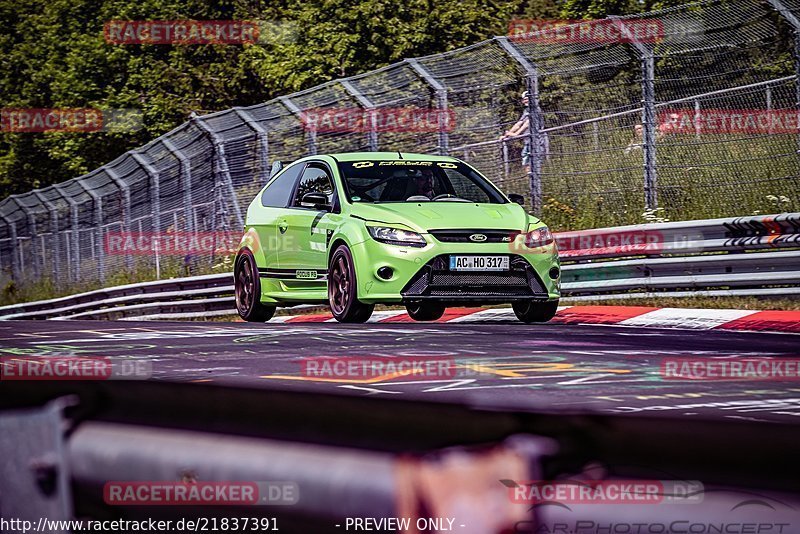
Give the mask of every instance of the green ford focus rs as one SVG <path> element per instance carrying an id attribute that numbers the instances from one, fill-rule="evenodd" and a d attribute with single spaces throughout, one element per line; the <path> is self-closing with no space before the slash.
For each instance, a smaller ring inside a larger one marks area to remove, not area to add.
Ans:
<path id="1" fill-rule="evenodd" d="M 520 195 L 506 196 L 470 165 L 451 157 L 404 153 L 371 152 L 308 156 L 278 171 L 248 207 L 244 233 L 236 257 L 234 270 L 237 310 L 245 320 L 262 322 L 271 319 L 277 306 L 328 302 L 333 315 L 340 322 L 364 322 L 371 316 L 375 303 L 402 304 L 414 320 L 440 319 L 447 306 L 511 303 L 517 317 L 524 322 L 548 322 L 558 308 L 560 271 L 556 245 L 546 225 L 523 209 Z"/>

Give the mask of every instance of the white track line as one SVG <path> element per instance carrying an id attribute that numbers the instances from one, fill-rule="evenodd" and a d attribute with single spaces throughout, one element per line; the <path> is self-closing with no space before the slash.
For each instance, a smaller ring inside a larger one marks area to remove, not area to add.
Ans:
<path id="1" fill-rule="evenodd" d="M 617 324 L 621 326 L 632 326 L 656 328 L 675 328 L 708 330 L 740 318 L 757 313 L 757 311 L 749 310 L 709 309 L 695 309 L 663 308 L 621 321 Z"/>

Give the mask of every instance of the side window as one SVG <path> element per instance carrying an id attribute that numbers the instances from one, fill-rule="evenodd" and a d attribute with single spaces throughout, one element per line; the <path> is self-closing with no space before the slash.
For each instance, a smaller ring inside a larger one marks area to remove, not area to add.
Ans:
<path id="1" fill-rule="evenodd" d="M 287 207 L 295 184 L 299 176 L 305 165 L 304 163 L 298 163 L 290 166 L 281 173 L 263 192 L 261 196 L 261 204 L 266 207 Z"/>
<path id="2" fill-rule="evenodd" d="M 328 198 L 329 202 L 333 203 L 333 195 L 334 191 L 331 177 L 324 165 L 316 163 L 311 163 L 306 168 L 298 184 L 292 205 L 294 207 L 301 207 L 300 205 L 303 195 L 312 192 L 317 192 L 325 194 Z"/>

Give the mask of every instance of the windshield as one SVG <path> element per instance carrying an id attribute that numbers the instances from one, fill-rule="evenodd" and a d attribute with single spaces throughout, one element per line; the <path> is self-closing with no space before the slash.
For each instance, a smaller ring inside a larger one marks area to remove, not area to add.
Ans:
<path id="1" fill-rule="evenodd" d="M 507 201 L 493 185 L 467 165 L 459 162 L 452 162 L 409 160 L 367 161 L 339 162 L 339 167 L 347 193 L 348 198 L 353 202 L 407 202 L 438 201 L 506 204 Z"/>

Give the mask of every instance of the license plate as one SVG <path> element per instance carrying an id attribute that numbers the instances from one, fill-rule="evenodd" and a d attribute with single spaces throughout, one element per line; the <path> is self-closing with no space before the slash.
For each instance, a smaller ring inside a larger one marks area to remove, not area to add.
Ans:
<path id="1" fill-rule="evenodd" d="M 503 271 L 509 269 L 509 256 L 492 256 L 474 255 L 468 256 L 452 255 L 450 258 L 450 271 Z"/>

